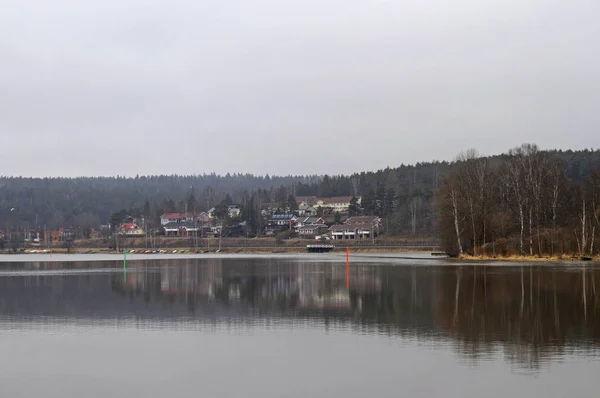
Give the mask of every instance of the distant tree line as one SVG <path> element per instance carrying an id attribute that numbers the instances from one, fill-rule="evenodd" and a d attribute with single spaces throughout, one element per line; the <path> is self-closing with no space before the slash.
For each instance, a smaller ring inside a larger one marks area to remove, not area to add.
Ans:
<path id="1" fill-rule="evenodd" d="M 86 228 L 96 228 L 103 224 L 116 224 L 126 217 L 144 217 L 150 227 L 158 225 L 158 217 L 165 212 L 205 211 L 214 207 L 218 214 L 225 204 L 239 204 L 242 208 L 241 219 L 250 223 L 254 229 L 263 227 L 264 222 L 260 213 L 266 204 L 279 203 L 282 211 L 294 212 L 297 208 L 295 198 L 299 196 L 316 196 L 321 197 L 344 196 L 362 197 L 362 208 L 355 201 L 351 207 L 351 214 L 378 215 L 387 218 L 386 227 L 390 233 L 433 234 L 434 219 L 431 205 L 434 191 L 438 183 L 439 173 L 451 165 L 446 162 L 432 162 L 343 176 L 297 176 L 279 177 L 244 175 L 240 174 L 221 176 L 214 175 L 174 176 L 71 178 L 38 178 L 0 177 L 0 229 L 29 228 L 45 228 L 52 229 L 61 227 Z"/>
<path id="2" fill-rule="evenodd" d="M 439 218 L 437 230 L 446 250 L 452 254 L 496 255 L 524 254 L 528 255 L 567 254 L 593 255 L 600 252 L 598 237 L 600 233 L 600 153 L 596 151 L 565 152 L 541 151 L 535 144 L 524 144 L 509 151 L 506 155 L 495 157 L 481 157 L 472 149 L 459 155 L 452 168 L 442 175 L 440 185 L 436 193 L 436 205 Z"/>
<path id="3" fill-rule="evenodd" d="M 498 193 L 487 192 L 491 188 L 487 184 L 482 197 L 466 196 L 462 183 L 453 183 L 458 179 L 473 185 L 476 177 L 463 177 L 465 167 L 476 160 L 460 159 L 453 162 L 426 162 L 349 175 L 275 176 L 256 176 L 248 174 L 165 176 L 49 178 L 0 177 L 0 230 L 69 227 L 87 230 L 106 224 L 117 224 L 128 217 L 144 218 L 148 228 L 159 226 L 159 216 L 166 212 L 201 212 L 214 207 L 217 214 L 227 218 L 223 209 L 230 204 L 240 205 L 242 212 L 238 221 L 246 221 L 252 230 L 262 229 L 265 221 L 260 212 L 269 204 L 278 204 L 281 212 L 293 212 L 297 210 L 296 198 L 302 196 L 330 197 L 337 196 L 354 197 L 350 207 L 350 215 L 377 215 L 384 218 L 384 231 L 392 234 L 433 235 L 439 232 L 445 242 L 449 226 L 454 228 L 448 215 L 448 188 L 455 186 L 462 251 L 473 251 L 470 241 L 477 242 L 475 246 L 483 246 L 500 236 L 491 200 Z M 540 152 L 560 164 L 564 179 L 575 184 L 587 184 L 591 171 L 600 164 L 600 151 L 560 151 Z M 484 181 L 496 191 L 499 183 L 497 169 L 514 157 L 514 153 L 486 158 Z M 557 227 L 568 218 L 562 207 L 567 196 L 563 185 L 557 204 Z M 527 207 L 523 201 L 524 251 L 528 250 L 526 236 L 531 199 L 527 196 Z M 485 232 L 481 221 L 475 213 L 480 202 L 485 204 Z M 542 223 L 545 207 L 532 208 L 532 217 L 540 216 L 540 233 L 543 233 Z M 586 230 L 593 227 L 590 221 L 589 203 L 586 212 Z M 589 230 L 585 244 L 588 249 L 591 237 Z M 464 207 L 470 203 L 474 206 L 472 212 Z M 470 232 L 474 219 L 476 234 Z M 508 214 L 515 215 L 511 206 Z M 360 205 L 356 202 L 358 197 L 362 198 Z M 535 221 L 531 227 L 537 231 Z M 543 194 L 537 191 L 534 196 Z M 539 178 L 533 175 L 529 179 Z"/>

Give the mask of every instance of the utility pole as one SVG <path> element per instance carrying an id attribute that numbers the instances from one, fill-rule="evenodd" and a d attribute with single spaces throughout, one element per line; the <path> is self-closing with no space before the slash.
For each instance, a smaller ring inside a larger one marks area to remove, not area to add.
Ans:
<path id="1" fill-rule="evenodd" d="M 373 219 L 372 222 L 371 234 L 372 238 L 372 244 L 375 245 L 375 234 L 374 230 L 375 224 L 375 219 Z"/>
<path id="2" fill-rule="evenodd" d="M 219 246 L 218 251 L 219 253 L 221 249 L 221 245 L 222 231 L 223 233 L 222 228 L 222 222 L 219 227 Z"/>

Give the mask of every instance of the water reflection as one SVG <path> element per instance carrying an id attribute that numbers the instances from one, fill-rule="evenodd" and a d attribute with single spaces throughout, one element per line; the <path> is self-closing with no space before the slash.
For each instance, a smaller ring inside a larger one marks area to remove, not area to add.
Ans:
<path id="1" fill-rule="evenodd" d="M 359 333 L 385 335 L 428 342 L 449 344 L 468 361 L 476 362 L 501 353 L 509 362 L 533 369 L 556 358 L 580 352 L 596 356 L 600 334 L 598 304 L 599 270 L 593 267 L 570 269 L 559 267 L 497 267 L 465 266 L 421 267 L 378 267 L 371 264 L 354 264 L 351 270 L 349 289 L 345 284 L 344 267 L 337 263 L 327 263 L 256 259 L 183 260 L 131 262 L 126 279 L 116 263 L 94 264 L 95 273 L 82 273 L 91 263 L 52 264 L 44 263 L 8 266 L 0 277 L 0 311 L 2 328 L 22 328 L 26 325 L 55 322 L 133 324 L 139 327 L 195 327 L 218 326 L 260 327 L 277 325 L 286 329 L 308 324 L 326 329 L 341 328 Z M 9 272 L 24 268 L 33 272 L 15 274 Z M 49 274 L 40 270 L 60 271 Z"/>

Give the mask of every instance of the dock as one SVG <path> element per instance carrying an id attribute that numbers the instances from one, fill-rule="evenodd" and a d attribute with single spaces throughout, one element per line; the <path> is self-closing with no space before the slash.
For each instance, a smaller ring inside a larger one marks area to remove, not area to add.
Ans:
<path id="1" fill-rule="evenodd" d="M 329 252 L 335 248 L 335 246 L 331 244 L 311 244 L 306 246 L 309 253 L 322 253 Z"/>

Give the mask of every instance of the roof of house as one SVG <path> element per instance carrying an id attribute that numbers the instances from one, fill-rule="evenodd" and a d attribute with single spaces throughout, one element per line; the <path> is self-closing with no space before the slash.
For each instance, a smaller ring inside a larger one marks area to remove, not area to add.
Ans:
<path id="1" fill-rule="evenodd" d="M 331 231 L 335 231 L 352 230 L 357 228 L 355 226 L 347 225 L 333 225 L 328 229 Z"/>
<path id="2" fill-rule="evenodd" d="M 320 221 L 318 220 L 322 220 L 324 221 L 321 217 L 308 217 L 302 221 L 307 224 L 315 224 Z"/>
<path id="3" fill-rule="evenodd" d="M 274 214 L 271 219 L 274 220 L 290 220 L 296 217 L 295 215 L 291 214 Z"/>
<path id="4" fill-rule="evenodd" d="M 317 197 L 315 196 L 297 196 L 296 198 L 296 202 L 299 204 L 303 202 L 310 204 L 314 203 L 317 199 Z"/>
<path id="5" fill-rule="evenodd" d="M 121 228 L 127 230 L 137 229 L 139 228 L 136 224 L 132 223 L 125 223 L 121 225 Z"/>
<path id="6" fill-rule="evenodd" d="M 181 218 L 181 214 L 179 213 L 165 213 L 159 218 L 164 219 L 174 219 Z"/>
<path id="7" fill-rule="evenodd" d="M 321 225 L 320 224 L 316 225 L 305 225 L 299 228 L 299 231 L 306 230 L 316 230 L 325 228 L 329 228 L 325 225 Z"/>
<path id="8" fill-rule="evenodd" d="M 318 200 L 323 202 L 324 204 L 343 203 L 348 203 L 352 200 L 353 196 L 340 196 L 338 197 L 319 198 Z"/>
<path id="9" fill-rule="evenodd" d="M 366 229 L 364 228 L 369 229 L 371 226 L 371 224 L 367 224 L 361 223 L 363 224 L 350 224 L 334 225 L 329 228 L 330 231 L 342 231 L 347 230 Z"/>
<path id="10" fill-rule="evenodd" d="M 348 218 L 345 223 L 348 224 L 366 224 L 366 223 L 370 224 L 379 220 L 380 220 L 379 217 L 375 216 L 353 216 L 349 218 Z"/>

